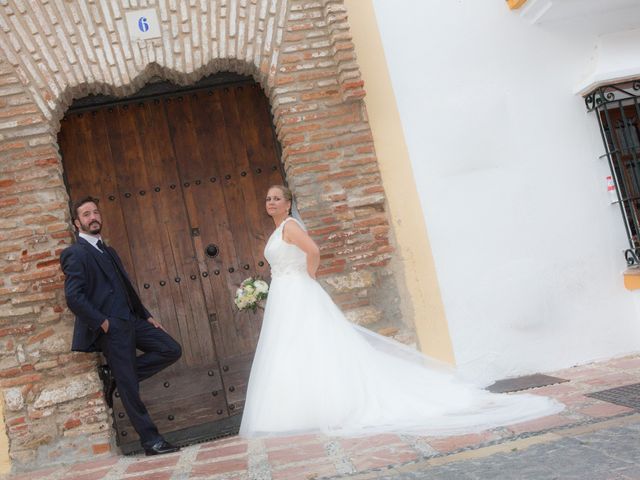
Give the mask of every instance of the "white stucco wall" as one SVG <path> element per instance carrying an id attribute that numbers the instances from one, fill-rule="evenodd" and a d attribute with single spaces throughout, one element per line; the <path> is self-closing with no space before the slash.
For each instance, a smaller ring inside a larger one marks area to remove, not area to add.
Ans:
<path id="1" fill-rule="evenodd" d="M 471 0 L 374 0 L 376 14 L 434 255 L 457 363 L 463 374 L 484 381 L 540 371 L 547 371 L 640 350 L 640 320 L 638 294 L 623 289 L 625 234 L 618 206 L 610 205 L 605 180 L 609 170 L 605 160 L 597 159 L 604 152 L 595 114 L 587 114 L 582 98 L 573 93 L 591 72 L 599 31 L 578 18 L 550 25 L 536 25 L 507 8 L 506 3 Z M 633 24 L 627 16 L 625 26 Z"/>

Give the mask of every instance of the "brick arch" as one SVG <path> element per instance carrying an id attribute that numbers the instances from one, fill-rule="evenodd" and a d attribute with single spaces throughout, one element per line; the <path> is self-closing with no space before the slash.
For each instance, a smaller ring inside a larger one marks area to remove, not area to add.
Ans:
<path id="1" fill-rule="evenodd" d="M 296 195 L 303 218 L 323 249 L 321 279 L 351 320 L 413 342 L 413 329 L 404 324 L 397 304 L 390 229 L 383 188 L 363 99 L 364 93 L 342 0 L 214 0 L 188 7 L 186 2 L 147 0 L 144 8 L 156 7 L 162 26 L 163 38 L 129 44 L 124 25 L 125 0 L 106 2 L 31 2 L 8 0 L 0 5 L 0 267 L 0 386 L 5 398 L 4 416 L 15 471 L 108 452 L 111 447 L 110 424 L 95 371 L 95 355 L 69 353 L 72 319 L 65 305 L 58 259 L 60 251 L 73 240 L 56 138 L 61 117 L 74 100 L 90 94 L 131 95 L 156 75 L 178 84 L 189 84 L 221 70 L 250 75 L 262 86 L 270 102 L 288 181 Z"/>

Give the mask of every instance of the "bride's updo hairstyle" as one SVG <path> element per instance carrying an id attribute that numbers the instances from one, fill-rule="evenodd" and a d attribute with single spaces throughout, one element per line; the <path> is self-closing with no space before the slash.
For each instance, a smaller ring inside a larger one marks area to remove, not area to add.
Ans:
<path id="1" fill-rule="evenodd" d="M 291 190 L 287 187 L 283 185 L 271 185 L 268 190 L 270 190 L 274 188 L 279 189 L 282 193 L 284 198 L 289 201 L 292 202 L 293 200 L 293 196 Z"/>

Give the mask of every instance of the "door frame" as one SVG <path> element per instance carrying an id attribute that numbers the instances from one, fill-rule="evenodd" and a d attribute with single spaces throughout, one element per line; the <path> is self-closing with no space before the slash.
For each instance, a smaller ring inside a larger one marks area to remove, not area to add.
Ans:
<path id="1" fill-rule="evenodd" d="M 221 72 L 206 77 L 195 83 L 185 86 L 177 85 L 167 80 L 156 77 L 149 83 L 132 95 L 125 97 L 117 97 L 106 95 L 90 95 L 74 101 L 64 115 L 73 114 L 100 108 L 108 108 L 138 100 L 144 100 L 159 99 L 209 88 L 219 89 L 228 86 L 234 86 L 254 84 L 260 85 L 253 77 L 238 74 L 231 72 Z M 235 435 L 239 432 L 242 415 L 233 415 L 224 419 L 204 423 L 196 426 L 164 433 L 167 440 L 172 443 L 183 446 Z M 115 409 L 111 414 L 113 418 L 112 430 L 116 443 L 124 455 L 133 455 L 141 452 L 142 448 L 137 440 L 133 442 L 123 442 L 115 430 Z M 282 161 L 282 149 L 276 133 L 273 112 L 269 110 L 271 132 L 276 153 L 279 160 L 278 165 L 280 172 L 285 184 L 287 183 Z M 62 169 L 65 187 L 69 192 L 69 184 L 66 170 Z M 265 95 L 269 103 L 269 97 Z"/>

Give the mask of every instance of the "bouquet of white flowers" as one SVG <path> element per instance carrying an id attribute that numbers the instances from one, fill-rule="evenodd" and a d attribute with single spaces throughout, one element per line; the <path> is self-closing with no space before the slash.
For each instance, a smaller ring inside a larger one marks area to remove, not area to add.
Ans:
<path id="1" fill-rule="evenodd" d="M 257 308 L 262 308 L 260 304 L 261 301 L 267 298 L 269 287 L 266 282 L 257 278 L 249 277 L 243 281 L 238 289 L 237 289 L 234 302 L 240 311 L 251 309 L 255 314 Z"/>

